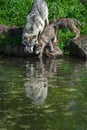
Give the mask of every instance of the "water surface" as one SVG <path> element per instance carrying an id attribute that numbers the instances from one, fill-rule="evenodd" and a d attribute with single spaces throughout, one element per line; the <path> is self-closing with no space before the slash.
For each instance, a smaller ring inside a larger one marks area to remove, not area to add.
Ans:
<path id="1" fill-rule="evenodd" d="M 77 59 L 65 59 L 67 58 L 61 59 L 46 60 L 42 61 L 29 59 L 17 58 L 0 58 L 0 130 L 87 130 L 87 63 L 83 61 L 81 61 Z"/>

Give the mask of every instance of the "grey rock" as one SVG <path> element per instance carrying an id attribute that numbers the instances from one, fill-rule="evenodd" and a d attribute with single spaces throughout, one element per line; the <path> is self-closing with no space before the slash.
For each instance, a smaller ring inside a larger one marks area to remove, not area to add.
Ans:
<path id="1" fill-rule="evenodd" d="M 72 39 L 68 40 L 68 41 L 65 46 L 65 50 L 69 51 L 69 55 L 75 57 L 85 60 L 87 60 L 87 36 L 81 36 L 76 40 Z"/>

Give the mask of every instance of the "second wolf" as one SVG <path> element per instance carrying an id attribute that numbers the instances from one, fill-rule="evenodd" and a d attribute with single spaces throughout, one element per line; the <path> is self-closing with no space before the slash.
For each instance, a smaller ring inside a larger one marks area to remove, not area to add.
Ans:
<path id="1" fill-rule="evenodd" d="M 54 50 L 54 46 L 53 45 L 54 43 L 57 44 L 57 29 L 55 24 L 51 24 L 47 26 L 46 26 L 44 30 L 39 38 L 38 44 L 35 45 L 35 54 L 39 54 L 39 58 L 41 58 L 44 50 L 46 46 L 49 46 L 50 48 L 50 52 L 53 52 Z"/>
<path id="2" fill-rule="evenodd" d="M 58 24 L 59 29 L 66 28 L 68 28 L 75 33 L 75 37 L 72 39 L 76 39 L 75 40 L 79 38 L 80 34 L 80 30 L 75 26 L 78 25 L 82 27 L 81 23 L 74 18 L 55 18 L 51 20 L 50 23 L 56 23 L 57 26 Z"/>

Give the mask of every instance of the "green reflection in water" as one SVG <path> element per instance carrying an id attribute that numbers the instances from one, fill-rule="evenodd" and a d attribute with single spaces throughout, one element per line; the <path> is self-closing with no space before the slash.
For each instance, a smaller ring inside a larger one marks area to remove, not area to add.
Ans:
<path id="1" fill-rule="evenodd" d="M 70 59 L 63 59 L 45 60 L 42 64 L 38 61 L 34 61 L 27 59 L 22 59 L 9 58 L 5 59 L 0 59 L 0 130 L 86 130 L 87 128 L 87 67 L 86 63 L 78 60 Z"/>

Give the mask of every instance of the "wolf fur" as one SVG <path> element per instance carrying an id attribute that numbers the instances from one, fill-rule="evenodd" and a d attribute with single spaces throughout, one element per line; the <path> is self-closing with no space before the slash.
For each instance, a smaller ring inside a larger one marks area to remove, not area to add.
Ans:
<path id="1" fill-rule="evenodd" d="M 46 26 L 49 22 L 48 19 L 48 8 L 47 4 L 45 0 L 33 0 L 32 7 L 30 11 L 31 14 L 35 12 L 39 11 L 39 13 L 41 17 L 45 22 Z"/>
<path id="2" fill-rule="evenodd" d="M 80 30 L 75 26 L 78 25 L 81 27 L 82 27 L 81 23 L 74 18 L 59 18 L 57 19 L 55 18 L 51 20 L 50 23 L 51 24 L 52 23 L 56 23 L 56 26 L 57 24 L 59 29 L 64 28 L 68 28 L 75 33 L 75 37 L 72 39 L 76 39 L 75 40 L 79 38 L 80 34 Z"/>
<path id="3" fill-rule="evenodd" d="M 33 0 L 32 7 L 26 19 L 26 23 L 23 31 L 22 40 L 22 44 L 24 44 L 26 46 L 25 49 L 27 52 L 32 53 L 33 53 L 33 49 L 34 45 L 38 43 L 38 37 L 40 33 L 41 35 L 41 31 L 42 32 L 44 28 L 46 23 L 48 24 L 48 8 L 46 3 L 45 0 Z"/>
<path id="4" fill-rule="evenodd" d="M 38 44 L 35 45 L 35 54 L 39 54 L 39 57 L 42 57 L 43 51 L 46 46 L 50 46 L 50 51 L 53 52 L 54 48 L 53 47 L 53 43 L 57 41 L 56 34 L 57 33 L 53 26 L 53 24 L 51 24 L 47 26 L 46 27 L 42 33 L 39 39 Z"/>
<path id="5" fill-rule="evenodd" d="M 25 51 L 30 52 L 28 53 L 32 53 L 33 52 L 33 48 L 36 43 L 38 43 L 38 37 L 39 33 L 41 33 L 42 32 L 44 27 L 44 23 L 41 18 L 42 17 L 36 16 L 34 20 L 34 23 L 32 24 L 32 28 L 30 24 L 29 26 L 29 23 L 27 23 L 24 29 L 24 32 L 22 38 L 22 45 L 23 43 L 26 47 L 25 46 Z"/>

